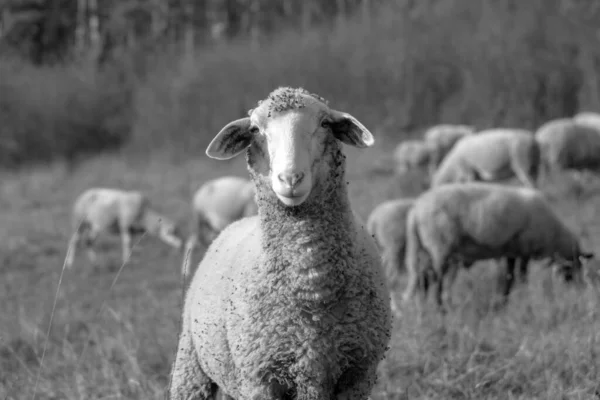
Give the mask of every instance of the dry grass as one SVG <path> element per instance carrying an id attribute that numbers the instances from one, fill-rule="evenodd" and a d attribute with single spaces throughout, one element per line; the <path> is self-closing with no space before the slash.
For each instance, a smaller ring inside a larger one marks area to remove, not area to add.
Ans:
<path id="1" fill-rule="evenodd" d="M 551 280 L 549 272 L 533 267 L 528 286 L 518 288 L 504 311 L 491 311 L 489 294 L 493 287 L 493 263 L 461 274 L 454 292 L 455 307 L 444 320 L 429 311 L 422 314 L 410 309 L 395 324 L 391 349 L 380 369 L 380 381 L 373 394 L 373 399 L 593 399 L 599 384 L 600 325 L 598 288 L 579 293 Z M 64 275 L 38 390 L 38 399 L 162 399 L 175 351 L 181 306 L 180 255 L 151 238 L 144 238 L 134 252 L 132 263 L 126 265 L 111 293 L 109 289 L 120 265 L 119 240 L 103 240 L 106 267 L 94 269 L 82 253 L 76 258 L 75 267 Z M 185 220 L 190 193 L 202 181 L 224 174 L 246 174 L 243 159 L 225 163 L 204 159 L 175 165 L 160 159 L 134 163 L 108 155 L 83 165 L 75 175 L 68 178 L 59 167 L 36 169 L 3 176 L 0 245 L 3 258 L 0 287 L 0 399 L 30 399 L 69 234 L 69 207 L 76 194 L 91 186 L 100 185 L 139 188 L 148 192 L 165 213 Z M 401 194 L 410 195 L 420 190 L 417 175 L 402 179 L 375 173 L 372 160 L 387 156 L 385 139 L 374 149 L 361 151 L 350 149 L 348 178 L 353 205 L 364 218 L 378 202 Z M 587 228 L 583 244 L 599 252 L 600 224 L 597 195 L 579 203 L 562 186 L 553 187 L 562 216 L 579 231 Z"/>

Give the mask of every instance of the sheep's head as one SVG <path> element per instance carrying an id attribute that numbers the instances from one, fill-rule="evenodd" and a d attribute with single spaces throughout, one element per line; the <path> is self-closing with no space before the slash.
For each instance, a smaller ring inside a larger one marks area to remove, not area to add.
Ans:
<path id="1" fill-rule="evenodd" d="M 557 256 L 549 260 L 548 263 L 553 265 L 553 273 L 561 277 L 565 282 L 580 285 L 584 283 L 584 279 L 583 262 L 594 258 L 594 253 L 581 252 L 578 258 L 574 259 L 567 259 Z"/>
<path id="2" fill-rule="evenodd" d="M 329 167 L 327 157 L 333 141 L 339 149 L 339 142 L 361 148 L 368 147 L 375 143 L 372 134 L 357 120 L 349 114 L 331 109 L 324 99 L 301 88 L 295 89 L 285 87 L 276 89 L 254 109 L 249 112 L 249 116 L 229 123 L 219 132 L 209 145 L 206 152 L 209 157 L 217 159 L 229 159 L 248 149 L 248 165 L 254 172 L 268 178 L 271 188 L 279 200 L 286 206 L 297 206 L 305 202 L 314 188 L 325 175 Z"/>
<path id="3" fill-rule="evenodd" d="M 147 209 L 144 216 L 143 223 L 146 231 L 151 234 L 156 236 L 165 243 L 177 249 L 181 249 L 183 245 L 183 237 L 178 225 L 176 222 L 152 210 Z"/>

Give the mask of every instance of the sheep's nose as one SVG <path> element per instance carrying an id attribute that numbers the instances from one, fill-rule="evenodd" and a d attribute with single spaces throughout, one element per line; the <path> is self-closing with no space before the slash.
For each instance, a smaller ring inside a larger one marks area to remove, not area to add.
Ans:
<path id="1" fill-rule="evenodd" d="M 278 175 L 278 179 L 283 183 L 290 188 L 293 188 L 297 186 L 303 179 L 305 175 L 302 171 L 298 173 L 282 173 Z"/>

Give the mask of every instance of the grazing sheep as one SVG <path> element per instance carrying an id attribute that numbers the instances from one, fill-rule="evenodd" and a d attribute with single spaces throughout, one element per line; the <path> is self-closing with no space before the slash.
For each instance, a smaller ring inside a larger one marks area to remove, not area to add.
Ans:
<path id="1" fill-rule="evenodd" d="M 433 146 L 429 143 L 422 140 L 411 139 L 402 141 L 397 145 L 394 151 L 393 156 L 396 171 L 398 174 L 402 174 L 414 169 L 422 169 L 431 165 Z"/>
<path id="2" fill-rule="evenodd" d="M 584 125 L 594 128 L 600 133 L 600 114 L 593 112 L 580 112 L 573 117 L 573 121 L 577 124 Z"/>
<path id="3" fill-rule="evenodd" d="M 94 242 L 100 233 L 120 234 L 122 242 L 122 259 L 124 264 L 130 258 L 132 247 L 132 236 L 137 234 L 148 233 L 156 236 L 166 243 L 178 249 L 182 247 L 182 240 L 178 228 L 174 222 L 152 209 L 149 201 L 140 191 L 127 191 L 109 188 L 93 188 L 85 191 L 74 202 L 72 218 L 72 224 L 73 234 L 69 244 L 66 260 L 66 266 L 70 268 L 73 263 L 77 246 L 82 237 L 87 250 L 88 257 L 93 264 L 97 264 L 97 256 L 93 246 Z"/>
<path id="4" fill-rule="evenodd" d="M 425 131 L 424 136 L 425 141 L 433 144 L 436 150 L 432 153 L 433 155 L 432 163 L 436 168 L 443 159 L 459 140 L 464 137 L 469 136 L 475 133 L 475 129 L 473 126 L 457 124 L 439 124 L 431 127 Z"/>
<path id="5" fill-rule="evenodd" d="M 448 261 L 457 258 L 472 262 L 505 256 L 508 260 L 503 292 L 506 300 L 512 287 L 516 258 L 534 259 L 548 257 L 558 264 L 567 280 L 574 276 L 576 281 L 581 281 L 581 258 L 592 258 L 593 254 L 582 251 L 577 237 L 559 218 L 540 192 L 535 189 L 477 182 L 445 185 L 431 189 L 420 196 L 409 213 L 407 223 L 406 264 L 409 275 L 409 280 L 402 299 L 407 302 L 414 294 L 420 277 L 425 271 L 433 271 L 437 282 L 436 300 L 442 306 L 443 278 L 450 268 L 456 268 Z"/>
<path id="6" fill-rule="evenodd" d="M 536 140 L 538 141 L 541 153 L 542 167 L 545 176 L 549 176 L 552 171 L 563 170 L 574 170 L 595 169 L 600 167 L 600 134 L 596 129 L 585 124 L 580 124 L 569 118 L 562 118 L 549 121 L 542 125 L 536 132 Z"/>
<path id="7" fill-rule="evenodd" d="M 534 187 L 537 179 L 540 158 L 540 151 L 534 136 L 530 131 L 518 129 L 509 129 L 499 128 L 482 131 L 474 135 L 467 136 L 457 142 L 444 159 L 432 178 L 432 186 L 438 186 L 444 184 L 456 182 L 483 181 L 499 181 L 516 176 L 525 186 Z"/>
<path id="8" fill-rule="evenodd" d="M 379 248 L 382 255 L 382 259 L 388 286 L 392 292 L 398 282 L 398 277 L 399 273 L 404 271 L 406 234 L 406 222 L 408 214 L 416 199 L 414 198 L 402 198 L 383 202 L 373 209 L 367 221 L 367 230 L 374 238 Z M 519 279 L 524 280 L 526 279 L 528 260 L 524 259 L 521 261 L 519 270 L 520 274 Z M 450 287 L 457 276 L 458 268 L 453 268 L 448 275 L 447 280 Z M 469 269 L 473 263 L 457 260 L 456 262 L 466 269 Z M 394 312 L 397 312 L 399 308 L 392 297 L 391 307 Z"/>
<path id="9" fill-rule="evenodd" d="M 225 176 L 207 182 L 198 189 L 193 197 L 192 202 L 191 234 L 186 244 L 184 261 L 181 272 L 185 276 L 192 252 L 199 240 L 206 248 L 226 226 L 239 219 L 258 214 L 257 206 L 254 200 L 254 184 L 248 179 L 236 176 Z"/>
<path id="10" fill-rule="evenodd" d="M 415 198 L 402 198 L 383 202 L 373 209 L 367 220 L 366 227 L 369 234 L 373 237 L 381 252 L 383 264 L 387 282 L 390 286 L 397 281 L 398 273 L 403 270 L 404 258 L 406 216 L 414 203 Z"/>
<path id="11" fill-rule="evenodd" d="M 325 100 L 302 89 L 278 88 L 244 118 L 228 123 L 208 145 L 207 156 L 218 159 L 229 159 L 245 151 L 249 172 L 255 185 L 258 216 L 242 219 L 230 225 L 214 240 L 197 269 L 187 292 L 177 354 L 172 373 L 170 395 L 172 400 L 213 398 L 217 386 L 230 397 L 241 399 L 329 399 L 333 398 L 366 399 L 376 381 L 376 369 L 388 346 L 391 332 L 390 298 L 384 280 L 376 245 L 352 211 L 348 196 L 342 143 L 360 148 L 372 146 L 374 140 L 370 132 L 350 114 L 330 109 Z"/>

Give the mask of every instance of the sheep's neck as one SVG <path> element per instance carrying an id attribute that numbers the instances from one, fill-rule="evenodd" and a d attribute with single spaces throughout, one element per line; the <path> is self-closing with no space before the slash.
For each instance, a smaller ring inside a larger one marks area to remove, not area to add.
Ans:
<path id="1" fill-rule="evenodd" d="M 338 189 L 318 203 L 311 204 L 292 210 L 284 206 L 271 196 L 258 196 L 259 215 L 261 223 L 262 244 L 266 257 L 266 271 L 272 281 L 269 285 L 281 285 L 287 288 L 284 292 L 297 302 L 311 308 L 318 305 L 327 305 L 339 298 L 343 287 L 348 283 L 348 271 L 352 270 L 347 264 L 353 260 L 354 245 L 352 237 L 353 225 L 352 213 L 347 198 L 346 185 L 339 185 Z"/>

